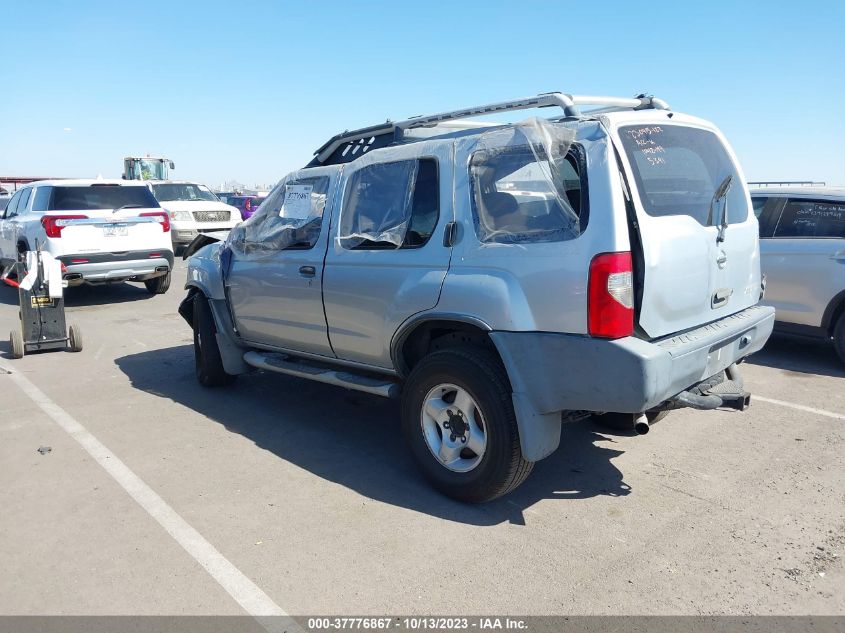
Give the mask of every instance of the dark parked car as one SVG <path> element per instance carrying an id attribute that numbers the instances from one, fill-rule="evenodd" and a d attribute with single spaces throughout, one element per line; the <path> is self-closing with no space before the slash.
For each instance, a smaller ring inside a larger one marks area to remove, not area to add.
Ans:
<path id="1" fill-rule="evenodd" d="M 267 195 L 252 195 L 245 194 L 241 195 L 234 195 L 228 197 L 227 203 L 239 209 L 243 220 L 245 220 L 252 216 L 255 211 L 265 199 Z"/>

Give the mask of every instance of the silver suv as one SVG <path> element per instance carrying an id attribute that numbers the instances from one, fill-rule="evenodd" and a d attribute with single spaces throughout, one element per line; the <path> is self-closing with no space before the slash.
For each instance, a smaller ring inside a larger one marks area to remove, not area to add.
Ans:
<path id="1" fill-rule="evenodd" d="M 582 97 L 555 93 L 379 125 L 338 135 L 319 148 L 309 166 L 285 177 L 251 219 L 233 229 L 223 243 L 205 246 L 190 258 L 186 297 L 179 311 L 194 329 L 197 378 L 204 386 L 220 386 L 253 369 L 278 372 L 401 400 L 402 425 L 415 460 L 434 487 L 455 498 L 478 503 L 505 494 L 525 480 L 535 462 L 555 451 L 563 424 L 600 414 L 643 432 L 663 412 L 679 407 L 743 409 L 749 402 L 735 364 L 762 347 L 773 329 L 774 309 L 757 306 L 761 293 L 757 225 L 737 159 L 712 124 L 674 112 L 657 98 Z M 467 123 L 466 117 L 539 107 L 560 108 L 558 117 L 503 124 Z"/>
<path id="2" fill-rule="evenodd" d="M 841 359 L 845 363 L 845 189 L 819 186 L 809 182 L 807 186 L 770 186 L 754 188 L 751 193 L 754 211 L 759 219 L 761 244 L 762 267 L 766 280 L 765 303 L 776 308 L 777 329 L 787 333 L 831 340 Z"/>

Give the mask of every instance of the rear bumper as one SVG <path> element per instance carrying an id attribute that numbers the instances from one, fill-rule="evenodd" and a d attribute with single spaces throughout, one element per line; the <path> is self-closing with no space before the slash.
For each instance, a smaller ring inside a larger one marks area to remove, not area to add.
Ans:
<path id="1" fill-rule="evenodd" d="M 154 251 L 133 251 L 122 253 L 92 253 L 73 255 L 63 255 L 57 258 L 66 266 L 65 278 L 71 283 L 86 281 L 91 283 L 130 280 L 141 281 L 159 276 L 173 269 L 174 257 L 172 250 L 158 249 Z"/>
<path id="2" fill-rule="evenodd" d="M 515 393 L 526 400 L 537 413 L 544 414 L 560 411 L 606 411 L 638 413 L 652 409 L 762 348 L 772 332 L 775 312 L 771 307 L 755 306 L 691 331 L 650 342 L 632 337 L 614 340 L 606 340 L 572 335 L 532 332 L 494 332 L 490 334 L 506 366 Z"/>

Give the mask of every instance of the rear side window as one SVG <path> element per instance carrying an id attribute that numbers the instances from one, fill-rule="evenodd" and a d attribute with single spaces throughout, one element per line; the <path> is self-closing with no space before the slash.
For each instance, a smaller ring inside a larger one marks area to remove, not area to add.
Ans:
<path id="1" fill-rule="evenodd" d="M 32 192 L 32 188 L 27 188 L 22 191 L 21 197 L 18 203 L 16 214 L 20 215 L 27 213 L 27 206 L 29 202 Z"/>
<path id="2" fill-rule="evenodd" d="M 414 248 L 422 246 L 429 240 L 437 223 L 439 215 L 439 187 L 437 162 L 433 159 L 420 159 L 368 165 L 354 173 L 347 184 L 340 227 L 340 241 L 345 249 L 383 249 Z"/>
<path id="3" fill-rule="evenodd" d="M 101 185 L 89 186 L 54 186 L 48 209 L 54 211 L 76 211 L 127 208 L 160 208 L 158 203 L 150 190 L 145 186 Z"/>
<path id="4" fill-rule="evenodd" d="M 631 164 L 642 206 L 648 215 L 658 217 L 688 215 L 704 226 L 719 224 L 718 205 L 713 205 L 713 217 L 711 217 L 711 204 L 718 187 L 728 176 L 732 176 L 732 185 L 726 196 L 728 224 L 744 222 L 748 215 L 747 203 L 742 183 L 734 164 L 718 137 L 710 131 L 675 125 L 638 125 L 620 127 L 619 132 L 625 152 Z"/>
<path id="5" fill-rule="evenodd" d="M 791 199 L 786 203 L 774 232 L 774 238 L 845 238 L 845 201 L 839 202 L 823 200 Z"/>
<path id="6" fill-rule="evenodd" d="M 470 167 L 473 189 L 473 212 L 477 237 L 482 242 L 506 243 L 547 242 L 568 240 L 577 237 L 586 227 L 586 181 L 579 152 L 575 145 L 563 158 L 549 162 L 544 146 L 516 145 L 476 152 L 471 158 Z"/>
<path id="7" fill-rule="evenodd" d="M 49 210 L 49 202 L 52 191 L 52 187 L 46 186 L 41 186 L 36 189 L 33 204 L 32 212 L 41 212 Z"/>

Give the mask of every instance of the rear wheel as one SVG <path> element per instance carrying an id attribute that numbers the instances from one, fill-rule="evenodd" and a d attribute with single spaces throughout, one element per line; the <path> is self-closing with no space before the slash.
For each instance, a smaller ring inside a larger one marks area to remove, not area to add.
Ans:
<path id="1" fill-rule="evenodd" d="M 204 295 L 198 293 L 194 296 L 193 315 L 194 343 L 196 377 L 202 386 L 209 387 L 225 386 L 232 383 L 237 377 L 225 372 L 216 339 L 217 330 L 209 304 Z"/>
<path id="2" fill-rule="evenodd" d="M 17 330 L 13 330 L 10 334 L 10 342 L 12 358 L 19 359 L 23 357 L 25 353 L 24 343 L 21 332 Z"/>
<path id="3" fill-rule="evenodd" d="M 519 486 L 530 474 L 533 464 L 522 457 L 519 435 L 511 398 L 511 388 L 504 368 L 496 355 L 483 348 L 461 347 L 433 352 L 422 359 L 409 376 L 402 394 L 402 420 L 404 432 L 414 458 L 424 475 L 435 488 L 447 496 L 466 502 L 485 502 L 505 494 Z"/>
<path id="4" fill-rule="evenodd" d="M 167 274 L 144 281 L 145 286 L 151 294 L 165 294 L 169 288 L 171 280 L 171 272 L 168 272 Z"/>
<path id="5" fill-rule="evenodd" d="M 833 341 L 836 351 L 842 361 L 845 362 L 845 313 L 841 314 L 834 329 Z"/>

